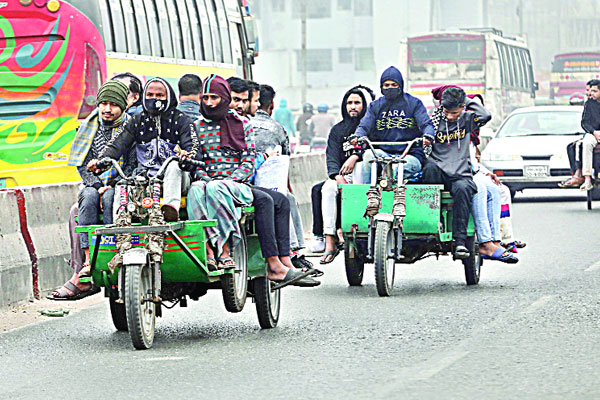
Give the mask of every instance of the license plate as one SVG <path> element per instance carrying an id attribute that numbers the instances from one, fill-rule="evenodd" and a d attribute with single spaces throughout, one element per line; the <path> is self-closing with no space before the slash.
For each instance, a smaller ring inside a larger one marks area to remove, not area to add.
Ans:
<path id="1" fill-rule="evenodd" d="M 547 166 L 525 166 L 524 169 L 524 173 L 525 177 L 535 178 L 538 177 L 548 177 L 549 175 L 549 167 Z"/>

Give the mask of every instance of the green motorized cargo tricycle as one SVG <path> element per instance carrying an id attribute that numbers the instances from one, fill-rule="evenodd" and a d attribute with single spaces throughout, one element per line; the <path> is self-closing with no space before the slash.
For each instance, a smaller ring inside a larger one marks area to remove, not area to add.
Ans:
<path id="1" fill-rule="evenodd" d="M 267 268 L 254 227 L 254 211 L 252 207 L 243 208 L 240 222 L 242 240 L 232 251 L 236 267 L 232 269 L 210 269 L 206 262 L 206 244 L 205 227 L 217 225 L 215 220 L 190 221 L 185 219 L 185 207 L 181 209 L 181 222 L 165 222 L 160 207 L 161 183 L 166 169 L 170 162 L 178 160 L 172 157 L 167 159 L 155 177 L 141 176 L 125 177 L 117 162 L 111 159 L 102 159 L 97 167 L 104 170 L 112 164 L 123 178 L 117 188 L 121 208 L 114 225 L 77 227 L 78 232 L 89 235 L 93 284 L 105 288 L 105 296 L 109 298 L 112 320 L 117 330 L 129 331 L 134 347 L 138 349 L 151 348 L 154 339 L 155 319 L 162 315 L 162 307 L 171 308 L 177 304 L 183 307 L 187 306 L 187 297 L 197 300 L 211 289 L 221 289 L 226 310 L 234 313 L 242 311 L 248 296 L 252 297 L 256 304 L 259 323 L 262 328 L 274 328 L 278 323 L 280 307 L 280 290 L 272 290 L 272 284 L 267 277 Z"/>
<path id="2" fill-rule="evenodd" d="M 410 148 L 423 139 L 419 138 L 409 142 L 372 142 L 367 138 L 358 138 L 358 142 L 368 147 L 365 151 L 373 151 L 374 159 L 371 165 L 371 184 L 357 184 L 339 185 L 341 192 L 341 226 L 345 240 L 345 264 L 347 280 L 351 286 L 360 285 L 363 278 L 365 262 L 374 264 L 377 291 L 380 296 L 389 296 L 393 288 L 396 263 L 410 264 L 427 257 L 452 254 L 455 245 L 452 234 L 453 202 L 450 193 L 443 191 L 443 185 L 433 184 L 406 184 L 404 180 L 403 165 Z M 479 253 L 472 217 L 467 228 L 467 246 L 471 256 L 463 261 L 467 285 L 478 284 L 482 262 Z M 375 146 L 391 146 L 396 145 L 407 146 L 402 155 L 388 156 L 379 156 L 375 150 Z"/>

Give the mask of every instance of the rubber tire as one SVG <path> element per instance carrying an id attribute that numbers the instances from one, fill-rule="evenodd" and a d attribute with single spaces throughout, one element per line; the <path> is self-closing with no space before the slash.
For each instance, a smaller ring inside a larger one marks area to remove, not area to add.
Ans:
<path id="1" fill-rule="evenodd" d="M 143 327 L 142 316 L 142 308 L 147 306 L 141 304 L 140 300 L 143 294 L 143 286 L 152 287 L 150 267 L 146 264 L 142 265 L 136 264 L 125 266 L 125 304 L 128 328 L 134 348 L 141 350 L 151 348 L 153 343 L 156 317 L 156 307 L 154 303 L 148 302 L 151 314 L 150 329 L 146 332 Z M 142 277 L 144 270 L 147 270 L 147 278 Z M 148 278 L 148 282 L 141 282 Z"/>
<path id="2" fill-rule="evenodd" d="M 248 282 L 248 270 L 246 238 L 244 234 L 242 234 L 242 238 L 236 247 L 233 253 L 237 269 L 241 266 L 242 278 L 239 280 L 242 286 L 238 288 L 235 277 L 235 273 L 222 275 L 220 280 L 221 282 L 222 294 L 226 310 L 232 313 L 237 313 L 243 310 L 247 298 Z"/>
<path id="3" fill-rule="evenodd" d="M 587 208 L 588 210 L 592 210 L 592 206 L 593 198 L 592 192 L 593 190 L 589 191 L 588 190 L 586 194 L 587 204 Z"/>
<path id="4" fill-rule="evenodd" d="M 475 285 L 479 283 L 480 277 L 481 267 L 483 263 L 483 259 L 480 258 L 479 251 L 479 245 L 477 240 L 475 236 L 468 236 L 467 239 L 466 246 L 469 250 L 471 254 L 469 258 L 461 260 L 463 264 L 465 273 L 465 277 L 467 285 Z"/>
<path id="5" fill-rule="evenodd" d="M 364 274 L 364 261 L 355 251 L 355 258 L 349 258 L 351 244 L 347 242 L 344 249 L 345 267 L 346 275 L 349 286 L 361 286 L 363 280 Z"/>
<path id="6" fill-rule="evenodd" d="M 269 329 L 274 328 L 277 326 L 280 314 L 281 298 L 281 290 L 271 291 L 271 283 L 268 278 L 266 276 L 253 279 L 255 301 L 257 314 L 260 326 L 264 329 Z M 272 298 L 276 300 L 272 304 Z"/>
<path id="7" fill-rule="evenodd" d="M 391 230 L 391 223 L 384 221 L 377 221 L 376 223 L 374 247 L 374 264 L 376 285 L 379 296 L 384 297 L 390 296 L 393 289 L 393 285 L 395 272 L 395 267 L 392 271 L 391 281 L 388 285 L 387 261 L 389 252 L 391 251 L 388 241 L 388 237 Z"/>
<path id="8" fill-rule="evenodd" d="M 126 310 L 124 303 L 116 303 L 117 297 L 110 295 L 109 299 L 110 311 L 112 319 L 113 324 L 117 331 L 124 331 L 124 332 L 128 331 Z"/>

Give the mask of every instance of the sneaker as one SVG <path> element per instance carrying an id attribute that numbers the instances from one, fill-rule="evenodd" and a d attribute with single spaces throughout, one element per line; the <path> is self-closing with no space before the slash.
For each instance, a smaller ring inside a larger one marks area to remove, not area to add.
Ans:
<path id="1" fill-rule="evenodd" d="M 325 238 L 322 236 L 315 236 L 315 237 L 310 246 L 310 249 L 312 253 L 321 253 L 325 251 L 326 244 L 325 243 Z"/>
<path id="2" fill-rule="evenodd" d="M 457 245 L 455 250 L 454 253 L 454 258 L 462 260 L 462 259 L 466 259 L 470 257 L 470 253 L 468 249 L 464 246 L 460 245 Z"/>

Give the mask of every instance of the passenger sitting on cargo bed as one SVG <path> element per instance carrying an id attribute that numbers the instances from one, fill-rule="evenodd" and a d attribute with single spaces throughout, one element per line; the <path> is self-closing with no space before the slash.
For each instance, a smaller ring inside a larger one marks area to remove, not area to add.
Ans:
<path id="1" fill-rule="evenodd" d="M 454 255 L 456 259 L 464 259 L 470 257 L 470 252 L 466 246 L 468 220 L 471 213 L 472 199 L 477 190 L 473 177 L 472 167 L 470 159 L 470 149 L 471 133 L 486 124 L 491 118 L 491 114 L 479 103 L 466 97 L 465 92 L 461 88 L 451 87 L 443 92 L 441 102 L 443 112 L 439 117 L 435 131 L 435 137 L 432 142 L 431 137 L 425 136 L 424 145 L 432 145 L 432 151 L 423 168 L 423 182 L 428 183 L 443 183 L 446 190 L 450 191 L 454 200 L 453 234 L 456 245 Z M 473 111 L 465 111 L 466 106 Z"/>
<path id="2" fill-rule="evenodd" d="M 129 91 L 126 85 L 116 80 L 111 80 L 102 85 L 98 93 L 96 103 L 98 107 L 98 112 L 91 115 L 80 125 L 70 152 L 69 165 L 76 166 L 81 176 L 84 187 L 80 192 L 78 198 L 78 225 L 83 226 L 99 224 L 99 214 L 102 213 L 105 225 L 113 222 L 113 203 L 115 183 L 119 178 L 114 167 L 98 176 L 90 172 L 86 168 L 87 163 L 98 156 L 105 148 L 108 142 L 122 131 L 125 123 L 131 118 L 125 113 Z M 73 277 L 61 288 L 51 293 L 48 298 L 52 300 L 76 300 L 98 292 L 91 284 L 80 283 L 79 279 L 90 276 L 90 259 L 88 237 L 87 233 L 79 235 L 81 248 L 85 251 L 85 261 L 80 271 L 76 271 Z M 135 149 L 132 147 L 129 152 L 123 155 L 119 160 L 123 167 L 125 173 L 131 174 L 136 165 Z"/>

